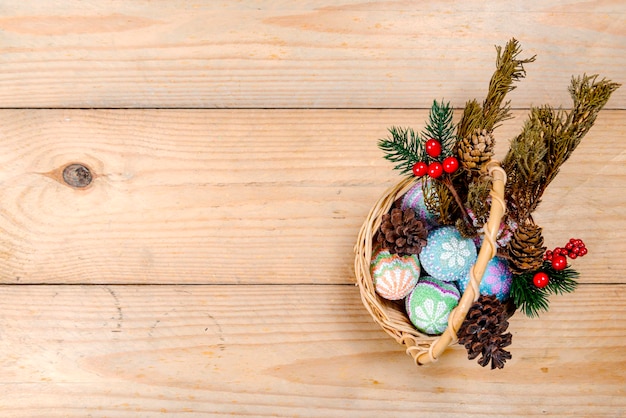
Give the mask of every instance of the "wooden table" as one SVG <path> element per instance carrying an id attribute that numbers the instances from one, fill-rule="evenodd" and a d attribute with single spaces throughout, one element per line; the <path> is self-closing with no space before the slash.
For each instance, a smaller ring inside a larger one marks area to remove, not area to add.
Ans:
<path id="1" fill-rule="evenodd" d="M 550 248 L 573 236 L 583 238 L 591 253 L 575 265 L 582 275 L 577 292 L 551 299 L 551 311 L 534 320 L 518 314 L 511 320 L 513 358 L 502 371 L 489 371 L 466 359 L 464 348 L 451 348 L 437 364 L 420 368 L 369 318 L 354 284 L 352 249 L 360 226 L 374 200 L 398 178 L 376 145 L 391 124 L 421 129 L 433 98 L 444 98 L 460 109 L 468 99 L 484 97 L 495 59 L 494 46 L 517 36 L 527 56 L 538 54 L 537 62 L 527 66 L 528 76 L 510 96 L 515 117 L 497 130 L 497 155 L 502 157 L 523 123 L 529 106 L 546 103 L 567 108 L 571 103 L 566 89 L 573 74 L 594 73 L 626 83 L 626 5 L 623 1 L 430 2 L 232 1 L 84 1 L 44 2 L 27 0 L 0 2 L 0 255 L 0 416 L 331 416 L 624 416 L 626 412 L 626 241 L 626 87 L 617 91 L 584 141 L 549 189 L 536 216 Z M 63 180 L 62 169 L 72 162 L 90 167 L 94 181 L 86 188 L 70 188 Z"/>

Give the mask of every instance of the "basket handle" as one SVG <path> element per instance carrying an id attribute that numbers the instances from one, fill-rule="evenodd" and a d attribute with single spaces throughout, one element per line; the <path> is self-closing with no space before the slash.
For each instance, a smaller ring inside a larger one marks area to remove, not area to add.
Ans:
<path id="1" fill-rule="evenodd" d="M 496 254 L 497 250 L 496 239 L 502 218 L 506 210 L 506 204 L 504 200 L 504 192 L 507 176 L 497 160 L 491 160 L 486 167 L 492 178 L 492 189 L 490 193 L 492 201 L 488 220 L 484 227 L 484 242 L 479 252 L 475 263 L 470 270 L 470 280 L 457 306 L 449 315 L 448 326 L 442 335 L 432 342 L 428 351 L 410 351 L 417 365 L 422 365 L 436 361 L 446 348 L 457 341 L 457 332 L 461 326 L 470 308 L 479 296 L 479 287 L 488 263 Z"/>

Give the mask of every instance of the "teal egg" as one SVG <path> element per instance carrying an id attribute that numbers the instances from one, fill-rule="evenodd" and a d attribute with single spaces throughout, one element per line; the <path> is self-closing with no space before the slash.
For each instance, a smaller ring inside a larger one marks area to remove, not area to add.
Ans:
<path id="1" fill-rule="evenodd" d="M 462 237 L 456 228 L 452 226 L 445 226 L 432 230 L 427 237 L 427 244 L 422 250 L 419 256 L 422 267 L 429 275 L 439 280 L 448 281 L 455 281 L 466 277 L 471 267 L 475 262 L 477 257 L 476 245 L 472 239 Z"/>

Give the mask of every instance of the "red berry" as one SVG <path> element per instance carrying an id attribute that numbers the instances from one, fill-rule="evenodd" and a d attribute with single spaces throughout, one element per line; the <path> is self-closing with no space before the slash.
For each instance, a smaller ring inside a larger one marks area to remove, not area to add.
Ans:
<path id="1" fill-rule="evenodd" d="M 555 255 L 552 260 L 552 267 L 556 270 L 562 270 L 566 268 L 567 266 L 567 260 L 565 256 L 558 254 L 560 255 Z"/>
<path id="2" fill-rule="evenodd" d="M 417 162 L 413 167 L 412 171 L 415 176 L 420 177 L 424 176 L 428 171 L 428 165 L 424 162 Z"/>
<path id="3" fill-rule="evenodd" d="M 578 256 L 579 255 L 574 252 L 572 252 L 568 254 L 571 259 L 576 259 Z"/>
<path id="4" fill-rule="evenodd" d="M 553 256 L 553 252 L 549 250 L 547 250 L 544 254 L 543 259 L 546 260 L 551 260 Z"/>
<path id="5" fill-rule="evenodd" d="M 580 246 L 584 246 L 584 244 L 582 240 L 580 239 L 576 239 L 574 240 L 576 245 Z"/>
<path id="6" fill-rule="evenodd" d="M 544 272 L 539 272 L 534 275 L 533 280 L 534 285 L 539 288 L 544 288 L 549 282 L 549 275 Z"/>
<path id="7" fill-rule="evenodd" d="M 567 250 L 571 250 L 575 247 L 574 246 L 572 242 L 568 242 L 565 247 Z"/>
<path id="8" fill-rule="evenodd" d="M 588 251 L 586 247 L 581 247 L 583 248 L 580 248 L 579 252 L 579 256 L 581 256 L 581 257 L 587 254 Z"/>
<path id="9" fill-rule="evenodd" d="M 577 239 L 573 238 L 572 237 L 569 241 L 569 243 L 574 244 L 576 244 Z"/>
<path id="10" fill-rule="evenodd" d="M 445 158 L 443 161 L 443 170 L 447 173 L 452 173 L 456 171 L 458 169 L 459 165 L 457 158 L 456 158 L 452 156 Z"/>
<path id="11" fill-rule="evenodd" d="M 439 156 L 441 153 L 442 148 L 440 142 L 434 139 L 430 139 L 425 143 L 426 152 L 428 155 L 434 158 Z"/>
<path id="12" fill-rule="evenodd" d="M 428 175 L 433 178 L 437 178 L 441 176 L 443 173 L 443 167 L 441 163 L 437 162 L 432 162 L 428 167 Z"/>

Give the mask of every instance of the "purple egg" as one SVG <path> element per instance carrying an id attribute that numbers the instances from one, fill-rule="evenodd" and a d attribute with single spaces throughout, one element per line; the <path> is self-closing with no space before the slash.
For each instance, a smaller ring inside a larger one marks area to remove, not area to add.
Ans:
<path id="1" fill-rule="evenodd" d="M 480 285 L 479 290 L 481 295 L 494 295 L 501 301 L 508 299 L 512 282 L 512 274 L 509 268 L 506 260 L 500 257 L 495 257 L 490 260 L 487 266 Z M 470 278 L 469 273 L 462 279 L 458 280 L 458 285 L 461 292 L 464 292 L 469 282 Z"/>
<path id="2" fill-rule="evenodd" d="M 420 180 L 402 197 L 401 209 L 405 210 L 409 208 L 413 209 L 416 213 L 416 217 L 426 223 L 426 226 L 429 230 L 438 225 L 437 216 L 428 210 L 425 204 L 422 186 L 423 182 L 426 181 L 427 187 L 429 182 L 428 180 Z"/>

